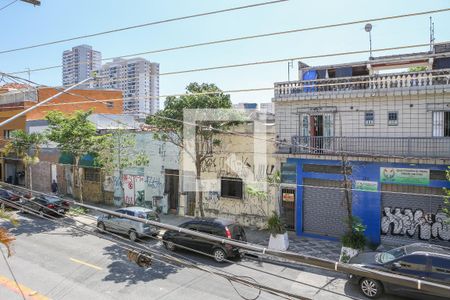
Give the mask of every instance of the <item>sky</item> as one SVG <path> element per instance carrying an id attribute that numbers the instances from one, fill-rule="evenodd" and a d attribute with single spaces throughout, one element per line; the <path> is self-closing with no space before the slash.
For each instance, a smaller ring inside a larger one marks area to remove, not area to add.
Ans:
<path id="1" fill-rule="evenodd" d="M 315 1 L 291 0 L 275 4 L 163 24 L 11 53 L 0 54 L 0 72 L 11 72 L 61 64 L 62 52 L 80 44 L 89 44 L 96 50 L 101 51 L 103 57 L 113 57 L 146 51 L 214 40 L 293 29 L 444 8 L 449 7 L 449 1 L 397 0 L 331 0 Z M 42 0 L 41 6 L 37 7 L 18 1 L 0 12 L 0 51 L 50 41 L 159 20 L 261 2 L 265 0 L 242 1 L 234 0 L 76 0 Z M 160 64 L 160 72 L 168 72 L 205 67 L 368 49 L 368 36 L 364 29 L 364 24 L 353 25 L 228 43 L 140 56 Z M 191 81 L 214 83 L 223 90 L 273 87 L 273 82 L 288 81 L 288 63 L 282 62 L 273 64 L 164 76 L 160 76 L 160 95 L 181 94 Z M 422 16 L 384 21 L 372 22 L 373 49 L 425 43 L 429 42 L 429 16 Z M 450 11 L 433 15 L 436 42 L 450 41 Z M 271 102 L 273 91 L 232 93 L 231 98 L 234 103 L 245 102 Z M 61 68 L 31 73 L 31 80 L 50 86 L 61 85 Z M 366 60 L 369 54 L 302 60 L 309 65 L 321 65 Z M 385 53 L 390 54 L 423 51 L 426 47 Z M 296 62 L 291 72 L 291 80 L 297 79 Z M 1 8 L 12 0 L 0 0 Z M 28 74 L 20 74 L 26 78 Z"/>

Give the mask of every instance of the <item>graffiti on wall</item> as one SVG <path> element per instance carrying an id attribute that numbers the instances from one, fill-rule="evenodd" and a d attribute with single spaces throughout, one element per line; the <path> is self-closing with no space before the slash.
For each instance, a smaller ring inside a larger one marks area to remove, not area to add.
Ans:
<path id="1" fill-rule="evenodd" d="M 274 173 L 275 166 L 272 164 L 259 164 L 257 163 L 253 166 L 251 158 L 245 156 L 241 156 L 231 155 L 232 156 L 220 157 L 214 157 L 208 158 L 203 162 L 202 167 L 202 172 L 210 172 L 219 173 L 220 176 L 228 176 L 236 174 L 238 177 L 244 178 L 253 175 L 255 178 L 255 180 L 264 180 L 268 176 Z"/>
<path id="2" fill-rule="evenodd" d="M 407 208 L 403 209 L 399 208 L 392 208 L 388 206 L 383 208 L 383 216 L 381 220 L 381 230 L 382 234 L 387 235 L 389 234 L 413 237 L 417 231 L 419 239 L 426 240 L 437 238 L 446 241 L 450 241 L 450 225 L 448 222 L 449 218 L 446 214 L 440 211 L 436 212 L 436 214 L 426 214 L 420 209 L 414 210 Z"/>
<path id="3" fill-rule="evenodd" d="M 127 175 L 123 175 L 124 197 L 125 203 L 131 205 L 135 205 L 142 206 L 145 200 L 144 176 Z"/>

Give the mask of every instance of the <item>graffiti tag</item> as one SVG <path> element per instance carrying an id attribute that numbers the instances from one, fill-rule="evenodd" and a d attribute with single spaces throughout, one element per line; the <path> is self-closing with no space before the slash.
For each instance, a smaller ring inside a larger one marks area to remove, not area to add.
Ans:
<path id="1" fill-rule="evenodd" d="M 413 237 L 417 230 L 418 234 L 418 237 L 423 240 L 428 240 L 432 238 L 438 238 L 445 241 L 450 241 L 450 224 L 447 223 L 448 218 L 445 213 L 439 211 L 435 214 L 424 214 L 423 210 L 418 209 L 413 212 L 412 210 L 407 208 L 405 209 L 397 208 L 393 209 L 390 207 L 384 207 L 383 214 L 381 221 L 381 232 L 385 235 L 391 234 L 392 235 L 399 235 Z"/>

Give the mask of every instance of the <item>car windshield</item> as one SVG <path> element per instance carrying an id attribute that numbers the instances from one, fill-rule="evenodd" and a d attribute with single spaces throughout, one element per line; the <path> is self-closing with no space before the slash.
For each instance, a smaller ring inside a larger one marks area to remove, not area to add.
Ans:
<path id="1" fill-rule="evenodd" d="M 44 196 L 43 198 L 50 203 L 60 202 L 59 201 L 61 200 L 57 197 L 48 196 Z"/>
<path id="2" fill-rule="evenodd" d="M 377 262 L 382 263 L 386 263 L 390 262 L 407 254 L 407 247 L 400 247 L 388 251 L 377 254 L 376 258 Z"/>
<path id="3" fill-rule="evenodd" d="M 150 220 L 157 220 L 157 217 L 155 213 L 149 212 L 148 213 L 144 212 L 140 212 L 136 215 L 140 218 Z"/>

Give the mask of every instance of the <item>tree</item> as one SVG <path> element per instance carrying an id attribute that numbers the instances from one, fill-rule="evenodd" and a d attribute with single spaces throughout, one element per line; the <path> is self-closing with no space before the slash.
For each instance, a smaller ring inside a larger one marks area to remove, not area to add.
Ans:
<path id="1" fill-rule="evenodd" d="M 121 192 L 120 199 L 116 199 L 117 205 L 121 205 L 122 200 L 124 193 L 124 189 L 122 180 L 123 174 L 123 170 L 130 167 L 147 166 L 149 163 L 149 159 L 145 151 L 136 149 L 136 134 L 125 129 L 117 129 L 110 132 L 105 141 L 104 146 L 99 152 L 96 161 L 104 170 L 106 173 L 110 174 L 117 171 L 119 174 Z"/>
<path id="2" fill-rule="evenodd" d="M 39 158 L 41 147 L 45 142 L 46 138 L 43 134 L 39 133 L 31 133 L 29 134 L 22 130 L 14 130 L 11 135 L 11 139 L 6 145 L 4 149 L 5 154 L 7 155 L 10 153 L 15 153 L 18 158 L 22 159 L 25 167 L 28 167 L 29 185 L 29 189 L 32 190 L 32 165 L 39 163 Z"/>
<path id="3" fill-rule="evenodd" d="M 236 124 L 235 122 L 205 121 L 198 121 L 195 125 L 195 137 L 183 137 L 183 113 L 185 109 L 230 109 L 232 106 L 230 96 L 224 94 L 216 85 L 204 83 L 190 83 L 186 89 L 186 94 L 178 97 L 167 97 L 164 110 L 159 111 L 156 115 L 150 116 L 147 120 L 148 124 L 156 126 L 162 133 L 155 135 L 156 138 L 164 141 L 168 141 L 179 147 L 189 155 L 195 163 L 196 175 L 197 184 L 200 182 L 202 165 L 207 158 L 212 156 L 213 148 L 220 145 L 220 141 L 215 136 L 221 132 L 213 129 L 225 130 Z M 197 187 L 195 211 L 199 213 L 204 218 L 203 201 L 203 192 Z M 184 139 L 191 139 L 195 146 L 193 151 L 190 151 L 184 147 Z"/>
<path id="4" fill-rule="evenodd" d="M 59 111 L 51 111 L 45 116 L 49 124 L 49 128 L 47 136 L 49 140 L 56 143 L 60 151 L 66 153 L 73 155 L 74 161 L 74 173 L 78 177 L 79 197 L 80 201 L 83 202 L 82 185 L 82 173 L 80 170 L 80 161 L 83 156 L 88 155 L 97 155 L 101 149 L 105 147 L 108 135 L 98 135 L 94 124 L 87 119 L 92 113 L 92 111 L 77 111 L 70 115 L 66 115 Z M 75 181 L 72 182 L 73 192 L 75 189 Z"/>

